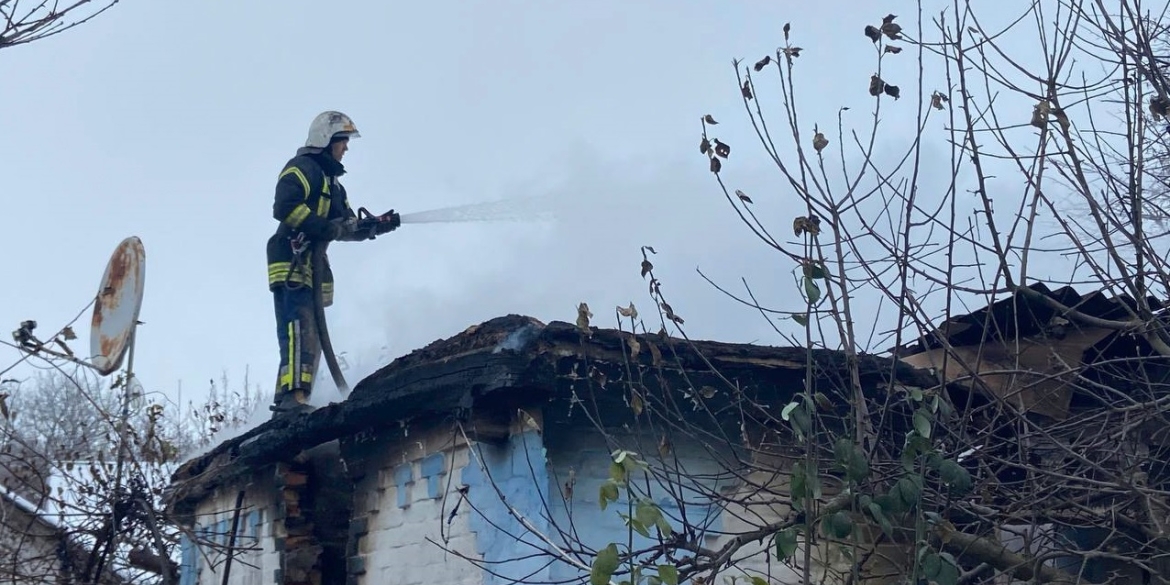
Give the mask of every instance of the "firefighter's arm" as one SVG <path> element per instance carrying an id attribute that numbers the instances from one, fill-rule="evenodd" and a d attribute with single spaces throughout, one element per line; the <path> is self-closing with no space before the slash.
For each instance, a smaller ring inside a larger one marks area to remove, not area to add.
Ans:
<path id="1" fill-rule="evenodd" d="M 294 229 L 304 232 L 311 240 L 321 240 L 332 239 L 337 230 L 324 218 L 318 216 L 310 206 L 309 194 L 312 193 L 309 173 L 293 164 L 282 172 L 276 185 L 273 212 L 274 218 Z"/>
<path id="2" fill-rule="evenodd" d="M 350 204 L 347 193 L 344 189 L 344 187 L 338 186 L 342 195 L 341 200 L 343 204 L 340 213 L 340 218 L 333 220 L 345 228 L 342 233 L 338 235 L 337 239 L 341 241 L 361 241 L 373 238 L 367 231 L 359 229 L 361 224 L 357 215 Z"/>

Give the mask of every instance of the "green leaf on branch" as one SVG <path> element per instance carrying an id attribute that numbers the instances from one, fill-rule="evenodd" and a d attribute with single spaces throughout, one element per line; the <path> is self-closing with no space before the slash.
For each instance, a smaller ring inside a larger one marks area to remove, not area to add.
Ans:
<path id="1" fill-rule="evenodd" d="M 619 554 L 615 543 L 611 543 L 599 552 L 591 567 L 590 580 L 591 585 L 607 585 L 617 569 L 619 565 Z"/>
<path id="2" fill-rule="evenodd" d="M 647 499 L 644 498 L 639 501 L 635 510 L 635 515 L 638 522 L 645 526 L 657 525 L 662 518 L 661 512 L 657 505 Z"/>
<path id="3" fill-rule="evenodd" d="M 629 526 L 639 534 L 646 538 L 650 538 L 650 534 L 645 524 L 636 518 L 631 517 L 625 514 L 619 514 L 625 523 L 625 524 Z"/>
<path id="4" fill-rule="evenodd" d="M 791 423 L 799 438 L 810 435 L 812 430 L 812 419 L 803 405 L 798 404 L 790 413 Z"/>
<path id="5" fill-rule="evenodd" d="M 871 501 L 867 507 L 874 519 L 879 522 L 879 524 L 884 532 L 891 538 L 895 536 L 893 527 L 883 510 L 883 507 L 876 501 Z"/>
<path id="6" fill-rule="evenodd" d="M 821 297 L 821 290 L 814 280 L 806 276 L 803 280 L 805 294 L 810 305 L 816 305 Z"/>
<path id="7" fill-rule="evenodd" d="M 664 585 L 678 585 L 678 571 L 676 567 L 672 565 L 658 565 L 658 577 Z"/>
<path id="8" fill-rule="evenodd" d="M 850 440 L 846 438 L 841 438 L 836 442 L 834 450 L 837 464 L 845 472 L 848 479 L 860 483 L 868 477 L 870 471 L 869 464 L 864 452 Z"/>
<path id="9" fill-rule="evenodd" d="M 798 535 L 795 527 L 788 527 L 776 533 L 774 537 L 776 554 L 778 560 L 785 560 L 790 558 L 796 551 L 798 547 Z"/>
<path id="10" fill-rule="evenodd" d="M 913 417 L 913 424 L 916 432 L 923 437 L 929 439 L 931 436 L 932 423 L 929 411 L 923 408 L 919 408 L 915 413 Z"/>
<path id="11" fill-rule="evenodd" d="M 625 467 L 619 463 L 615 462 L 610 464 L 610 479 L 618 484 L 625 484 L 627 480 L 627 473 Z"/>
<path id="12" fill-rule="evenodd" d="M 914 473 L 917 460 L 920 455 L 933 453 L 933 448 L 929 439 L 916 432 L 907 435 L 905 445 L 901 457 L 901 462 L 905 470 L 909 473 Z"/>
<path id="13" fill-rule="evenodd" d="M 958 582 L 960 575 L 959 570 L 951 555 L 944 553 L 942 555 L 931 552 L 924 556 L 922 563 L 923 575 L 931 581 L 940 585 L 954 585 Z"/>
<path id="14" fill-rule="evenodd" d="M 821 263 L 809 260 L 803 263 L 803 273 L 805 277 L 816 280 L 817 279 L 825 279 L 828 275 L 827 271 Z"/>
<path id="15" fill-rule="evenodd" d="M 945 460 L 940 464 L 939 469 L 940 476 L 943 482 L 948 485 L 953 494 L 959 496 L 966 495 L 970 490 L 972 486 L 972 480 L 968 471 L 958 463 L 952 460 Z"/>
<path id="16" fill-rule="evenodd" d="M 605 510 L 609 503 L 617 501 L 619 495 L 618 486 L 612 479 L 602 483 L 599 490 L 599 503 L 601 510 Z"/>
<path id="17" fill-rule="evenodd" d="M 799 406 L 799 402 L 794 401 L 787 404 L 782 411 L 781 414 L 783 420 L 788 421 L 790 420 L 790 416 L 793 410 Z"/>
<path id="18" fill-rule="evenodd" d="M 843 539 L 849 537 L 853 531 L 853 521 L 849 511 L 841 510 L 828 517 L 825 525 L 829 534 L 837 538 Z"/>
<path id="19" fill-rule="evenodd" d="M 915 475 L 910 475 L 899 479 L 891 490 L 891 497 L 899 499 L 908 510 L 917 504 L 923 490 L 922 480 L 921 476 Z"/>

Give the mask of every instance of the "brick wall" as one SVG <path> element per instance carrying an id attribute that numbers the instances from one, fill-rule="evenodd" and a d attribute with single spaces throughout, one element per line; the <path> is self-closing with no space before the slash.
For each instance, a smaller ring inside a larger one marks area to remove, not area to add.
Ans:
<path id="1" fill-rule="evenodd" d="M 360 464 L 363 470 L 354 487 L 355 494 L 349 553 L 350 583 L 409 585 L 438 583 L 478 585 L 482 581 L 480 568 L 444 549 L 476 557 L 475 536 L 469 528 L 470 505 L 461 501 L 464 469 L 470 459 L 466 444 L 455 436 L 451 426 L 444 426 L 412 431 L 406 436 L 392 436 L 388 430 L 368 444 L 352 447 L 352 451 L 361 451 L 364 455 L 347 459 L 351 469 Z"/>
<path id="2" fill-rule="evenodd" d="M 482 577 L 484 585 L 510 584 L 516 579 L 526 579 L 530 582 L 546 582 L 550 571 L 546 559 L 533 556 L 535 551 L 546 548 L 545 538 L 555 538 L 555 533 L 551 531 L 544 505 L 549 499 L 549 479 L 544 441 L 541 433 L 531 428 L 517 427 L 506 441 L 496 444 L 477 444 L 463 476 L 468 489 L 468 499 L 476 511 L 469 519 L 470 529 L 476 533 L 476 550 L 484 560 L 493 564 L 487 566 Z"/>
<path id="3" fill-rule="evenodd" d="M 689 476 L 694 479 L 675 479 L 673 486 L 662 486 L 657 479 L 650 479 L 651 494 L 675 530 L 682 525 L 680 503 L 685 507 L 687 524 L 700 530 L 700 546 L 715 550 L 737 535 L 785 518 L 789 512 L 789 477 L 781 460 L 756 461 L 759 471 L 751 472 L 742 480 L 728 473 L 728 467 L 735 465 L 736 457 L 728 452 L 718 456 L 710 452 L 711 448 L 675 437 L 667 459 L 662 460 L 657 451 L 661 436 L 620 432 L 613 435 L 622 447 L 637 452 L 661 473 L 669 463 L 669 474 Z M 564 530 L 573 529 L 578 539 L 595 550 L 612 541 L 624 548 L 629 531 L 618 513 L 628 513 L 627 500 L 624 494 L 602 511 L 599 505 L 599 487 L 609 476 L 612 446 L 593 428 L 561 426 L 546 439 L 549 451 L 551 496 L 549 503 L 555 521 Z M 801 582 L 799 573 L 776 559 L 772 541 L 766 539 L 745 545 L 735 557 L 735 568 L 724 570 L 724 576 L 764 576 L 770 583 L 793 584 Z M 835 545 L 826 545 L 822 538 L 812 552 L 814 565 L 831 564 L 839 568 L 848 568 L 849 562 Z M 580 574 L 579 569 L 567 563 L 556 563 L 551 570 L 553 580 L 570 579 Z M 635 548 L 651 545 L 655 542 L 634 532 L 633 541 Z M 720 494 L 726 499 L 713 506 L 711 493 Z M 571 495 L 566 496 L 566 484 L 571 479 L 573 484 Z M 822 580 L 826 571 L 814 569 L 814 576 Z M 640 493 L 645 491 L 645 483 L 639 480 Z"/>
<path id="4" fill-rule="evenodd" d="M 280 558 L 275 546 L 275 538 L 281 530 L 272 522 L 275 515 L 272 497 L 275 487 L 272 481 L 272 469 L 267 473 L 257 472 L 252 479 L 253 483 L 243 487 L 246 491 L 235 537 L 235 550 L 229 572 L 229 585 L 258 585 L 272 583 L 280 565 Z M 241 486 L 226 486 L 199 504 L 196 510 L 196 524 L 193 530 L 197 536 L 197 542 L 185 533 L 181 539 L 180 585 L 220 585 L 227 556 L 223 548 L 227 548 L 238 492 Z"/>
<path id="5" fill-rule="evenodd" d="M 628 513 L 628 500 L 624 493 L 603 511 L 599 504 L 599 488 L 610 477 L 611 447 L 596 430 L 589 428 L 564 428 L 548 437 L 551 464 L 549 483 L 552 496 L 548 502 L 553 517 L 562 530 L 575 532 L 577 538 L 595 550 L 616 541 L 621 546 L 627 542 L 628 530 L 618 513 Z M 721 529 L 722 515 L 719 509 L 710 507 L 698 494 L 683 494 L 688 522 L 695 526 L 710 525 L 715 532 L 702 535 L 700 545 L 715 546 L 717 533 Z M 681 467 L 686 473 L 698 475 L 715 473 L 719 470 L 713 461 L 696 450 L 677 449 Z M 652 485 L 652 496 L 674 528 L 681 526 L 679 499 L 657 485 Z M 633 451 L 654 448 L 658 441 L 656 437 L 627 435 L 620 438 L 622 445 Z M 567 579 L 579 575 L 579 569 L 567 563 L 557 563 L 550 569 L 553 580 Z M 654 542 L 634 532 L 634 547 L 647 546 Z M 571 494 L 567 492 L 566 484 L 572 480 Z M 656 457 L 652 451 L 648 457 Z M 717 489 L 719 485 L 708 485 Z"/>

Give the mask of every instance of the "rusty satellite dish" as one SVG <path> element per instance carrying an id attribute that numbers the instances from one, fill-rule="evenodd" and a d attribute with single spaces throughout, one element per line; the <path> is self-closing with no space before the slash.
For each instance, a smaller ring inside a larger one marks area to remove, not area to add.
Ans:
<path id="1" fill-rule="evenodd" d="M 92 367 L 104 376 L 120 368 L 127 351 L 132 343 L 138 320 L 143 297 L 145 272 L 145 252 L 141 240 L 134 235 L 123 240 L 114 251 L 107 265 L 99 287 L 92 314 L 90 343 Z"/>

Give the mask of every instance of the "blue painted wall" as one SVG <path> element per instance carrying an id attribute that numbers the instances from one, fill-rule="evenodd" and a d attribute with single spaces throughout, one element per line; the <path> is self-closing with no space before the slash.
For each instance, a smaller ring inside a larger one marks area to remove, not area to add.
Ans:
<path id="1" fill-rule="evenodd" d="M 545 515 L 541 513 L 547 500 L 549 483 L 543 442 L 539 433 L 531 430 L 511 437 L 506 444 L 499 446 L 479 444 L 474 447 L 467 466 L 462 470 L 462 482 L 468 486 L 468 502 L 474 507 L 469 518 L 470 528 L 476 533 L 478 551 L 485 561 L 483 583 L 487 585 L 509 584 L 515 579 L 545 581 L 548 577 L 548 559 L 539 557 L 538 550 L 546 548 L 540 539 L 529 532 L 507 511 L 510 504 L 542 533 L 549 534 L 549 527 Z"/>
<path id="2" fill-rule="evenodd" d="M 462 473 L 462 482 L 469 486 L 468 499 L 475 509 L 471 512 L 470 527 L 477 535 L 478 550 L 485 560 L 484 585 L 508 584 L 509 579 L 552 580 L 571 579 L 580 575 L 580 569 L 567 562 L 550 562 L 545 543 L 525 529 L 510 514 L 492 484 L 499 488 L 506 501 L 544 534 L 564 548 L 567 540 L 577 539 L 596 549 L 617 541 L 621 548 L 628 540 L 628 530 L 618 512 L 628 512 L 628 501 L 624 494 L 604 511 L 599 507 L 599 487 L 609 476 L 610 452 L 596 431 L 558 428 L 547 437 L 532 430 L 512 437 L 504 446 L 478 445 L 477 450 L 486 469 L 486 474 L 474 456 Z M 692 526 L 708 524 L 715 533 L 721 529 L 722 515 L 699 495 L 692 492 L 683 496 L 688 521 Z M 652 482 L 654 498 L 674 527 L 681 526 L 678 499 Z M 688 474 L 716 473 L 719 466 L 696 450 L 685 451 L 681 458 Z M 569 502 L 564 497 L 563 487 L 571 468 L 574 472 L 575 484 Z M 634 546 L 648 545 L 653 541 L 634 533 Z M 590 564 L 591 558 L 580 558 L 581 563 Z M 561 536 L 562 532 L 574 535 L 570 538 Z"/>
<path id="3" fill-rule="evenodd" d="M 629 541 L 629 530 L 619 513 L 629 514 L 628 499 L 623 491 L 603 512 L 599 504 L 599 490 L 603 482 L 610 477 L 611 451 L 594 429 L 561 428 L 548 440 L 553 496 L 549 501 L 552 516 L 559 527 L 595 550 L 615 541 L 621 551 Z M 722 518 L 719 508 L 713 508 L 698 494 L 692 492 L 681 494 L 688 523 L 693 526 L 709 526 L 716 531 L 720 531 Z M 651 479 L 650 494 L 675 529 L 682 525 L 678 499 Z M 718 466 L 695 450 L 683 450 L 679 455 L 686 473 L 718 473 Z M 572 578 L 579 575 L 577 568 L 565 563 L 557 563 L 550 569 L 550 577 L 555 581 Z M 657 439 L 646 437 L 639 441 L 632 438 L 623 442 L 631 452 L 657 443 Z M 571 469 L 575 480 L 570 501 L 563 496 L 564 484 L 570 477 Z M 643 547 L 656 542 L 633 532 L 633 547 Z M 652 465 L 657 464 L 656 455 L 650 455 Z M 638 482 L 643 492 L 646 483 Z M 652 528 L 651 535 L 657 534 Z"/>

